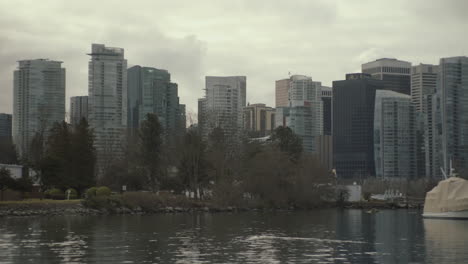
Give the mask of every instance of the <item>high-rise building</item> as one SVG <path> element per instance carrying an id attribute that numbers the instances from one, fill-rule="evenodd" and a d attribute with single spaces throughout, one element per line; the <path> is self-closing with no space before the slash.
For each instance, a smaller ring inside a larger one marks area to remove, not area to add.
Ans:
<path id="1" fill-rule="evenodd" d="M 441 137 L 442 165 L 444 169 L 448 174 L 451 159 L 456 169 L 466 169 L 468 162 L 468 57 L 462 57 L 458 57 L 444 58 L 440 59 L 438 81 L 437 89 L 440 93 L 442 138 Z"/>
<path id="2" fill-rule="evenodd" d="M 11 142 L 12 138 L 12 114 L 0 113 L 0 142 L 6 141 Z"/>
<path id="3" fill-rule="evenodd" d="M 411 96 L 404 94 L 386 90 L 376 90 L 374 121 L 374 149 L 376 176 L 380 178 L 391 179 L 413 179 L 416 175 L 417 164 L 416 157 L 416 127 L 414 107 L 411 103 Z"/>
<path id="4" fill-rule="evenodd" d="M 440 112 L 440 97 L 438 92 L 434 94 L 425 96 L 427 114 L 423 115 L 424 121 L 424 151 L 425 171 L 426 177 L 434 179 L 439 179 L 442 177 L 440 169 L 441 153 L 441 147 L 440 136 L 442 132 L 441 123 Z"/>
<path id="5" fill-rule="evenodd" d="M 424 98 L 429 95 L 432 96 L 436 91 L 437 80 L 438 66 L 436 65 L 424 64 L 420 64 L 411 68 L 411 99 L 416 111 L 424 113 L 424 114 L 428 112 L 426 108 L 426 102 L 427 102 Z"/>
<path id="6" fill-rule="evenodd" d="M 88 118 L 88 96 L 76 96 L 70 98 L 70 122 L 72 126 L 74 126 L 78 125 L 83 118 L 87 120 Z"/>
<path id="7" fill-rule="evenodd" d="M 267 106 L 264 104 L 250 104 L 244 108 L 244 114 L 243 118 L 244 122 L 244 130 L 249 133 L 250 136 L 255 137 L 263 137 L 268 135 L 272 132 L 275 127 L 275 109 Z"/>
<path id="8" fill-rule="evenodd" d="M 321 90 L 322 94 L 321 96 L 323 105 L 323 135 L 331 135 L 332 117 L 332 88 L 330 87 L 325 86 L 321 86 Z"/>
<path id="9" fill-rule="evenodd" d="M 184 104 L 179 104 L 178 115 L 179 113 L 179 125 L 180 131 L 178 132 L 182 133 L 179 135 L 184 135 L 184 134 L 186 131 L 187 126 L 186 109 L 186 105 Z"/>
<path id="10" fill-rule="evenodd" d="M 275 107 L 288 107 L 289 105 L 289 94 L 290 82 L 291 82 L 290 78 L 286 79 L 278 80 L 275 83 L 275 99 L 276 103 Z"/>
<path id="11" fill-rule="evenodd" d="M 287 103 L 285 107 L 283 102 L 276 108 L 275 121 L 275 126 L 288 126 L 296 134 L 301 137 L 304 151 L 311 153 L 317 153 L 318 149 L 316 143 L 316 137 L 323 134 L 323 107 L 321 86 L 321 82 L 314 82 L 311 77 L 302 75 L 294 75 L 287 79 L 281 80 L 276 82 L 277 91 L 276 96 L 284 97 L 283 92 L 287 90 Z M 287 84 L 289 87 L 283 87 Z M 278 106 L 278 97 L 276 100 Z"/>
<path id="12" fill-rule="evenodd" d="M 289 115 L 286 120 L 287 127 L 290 127 L 293 132 L 302 138 L 303 148 L 305 152 L 316 153 L 317 149 L 315 137 L 323 134 L 323 118 L 321 94 L 321 82 L 314 82 L 311 77 L 300 75 L 294 75 L 290 77 L 289 100 Z"/>
<path id="13" fill-rule="evenodd" d="M 205 109 L 203 113 L 203 130 L 202 135 L 206 137 L 210 133 L 213 128 L 218 127 L 222 129 L 229 140 L 235 140 L 237 136 L 242 129 L 243 125 L 243 110 L 246 105 L 246 76 L 234 76 L 224 77 L 206 76 L 206 102 Z"/>
<path id="14" fill-rule="evenodd" d="M 372 176 L 375 176 L 374 155 L 374 128 L 375 94 L 377 89 L 382 89 L 383 85 L 382 81 L 374 79 L 368 74 L 346 74 L 346 80 L 336 81 L 333 82 L 332 110 L 333 159 L 334 166 L 338 177 L 357 180 Z"/>
<path id="15" fill-rule="evenodd" d="M 124 137 L 127 124 L 127 62 L 124 56 L 124 49 L 120 48 L 107 47 L 102 44 L 92 44 L 91 58 L 89 62 L 89 75 L 88 112 L 88 116 L 90 127 L 94 130 L 95 140 L 94 142 L 97 153 L 97 166 L 100 175 L 105 165 L 114 158 L 123 154 L 122 144 Z"/>
<path id="16" fill-rule="evenodd" d="M 138 129 L 142 121 L 144 121 L 148 113 L 152 113 L 156 114 L 164 129 L 164 133 L 167 139 L 173 136 L 178 135 L 181 129 L 178 90 L 178 85 L 171 82 L 170 73 L 166 70 L 158 69 L 150 67 L 142 67 L 137 65 L 128 69 L 128 126 L 132 135 Z"/>
<path id="17" fill-rule="evenodd" d="M 382 89 L 389 90 L 410 95 L 411 93 L 411 63 L 409 62 L 388 58 L 381 58 L 374 61 L 362 64 L 362 73 L 370 74 L 373 78 L 378 79 L 383 81 L 384 85 Z"/>
<path id="18" fill-rule="evenodd" d="M 432 114 L 431 110 L 432 96 L 436 92 L 438 65 L 422 64 L 411 67 L 411 99 L 416 111 L 416 122 L 418 123 L 418 127 L 416 135 L 416 139 L 418 176 L 434 176 L 433 163 L 433 150 L 432 139 L 433 135 L 432 126 Z"/>
<path id="19" fill-rule="evenodd" d="M 38 59 L 34 60 L 25 60 L 19 61 L 18 69 L 14 71 L 14 91 L 13 114 L 13 140 L 20 157 L 27 157 L 31 141 L 36 133 L 43 133 L 46 139 L 48 131 L 54 123 L 63 121 L 65 117 L 65 69 L 60 66 L 62 62 L 45 59 Z"/>
<path id="20" fill-rule="evenodd" d="M 198 106 L 197 121 L 198 119 L 197 129 L 198 129 L 200 133 L 206 133 L 207 129 L 208 131 L 207 122 L 207 99 L 205 98 L 202 98 L 198 99 Z M 205 135 L 204 135 L 205 137 L 207 136 Z"/>

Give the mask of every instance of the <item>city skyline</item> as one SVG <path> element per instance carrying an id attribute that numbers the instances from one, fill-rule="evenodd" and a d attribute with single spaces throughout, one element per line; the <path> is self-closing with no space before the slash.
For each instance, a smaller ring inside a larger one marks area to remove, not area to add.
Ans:
<path id="1" fill-rule="evenodd" d="M 179 84 L 181 101 L 187 105 L 187 112 L 196 112 L 197 101 L 203 94 L 204 76 L 226 76 L 243 75 L 248 76 L 250 89 L 247 94 L 248 102 L 274 105 L 274 86 L 278 76 L 285 76 L 289 71 L 293 74 L 306 74 L 322 81 L 323 85 L 331 86 L 332 81 L 341 79 L 344 73 L 359 72 L 361 64 L 383 57 L 389 57 L 412 62 L 413 66 L 420 63 L 437 64 L 440 58 L 468 54 L 467 38 L 459 33 L 468 23 L 463 11 L 467 9 L 468 3 L 461 1 L 437 1 L 419 11 L 419 1 L 410 2 L 400 1 L 385 4 L 370 2 L 351 3 L 326 1 L 312 2 L 278 3 L 273 6 L 261 1 L 228 3 L 200 2 L 197 8 L 198 12 L 185 8 L 182 2 L 160 3 L 150 3 L 164 13 L 155 20 L 150 8 L 130 10 L 123 4 L 104 11 L 105 3 L 94 4 L 84 3 L 65 5 L 54 0 L 31 8 L 30 2 L 0 3 L 1 36 L 0 41 L 0 60 L 4 63 L 0 69 L 0 112 L 12 113 L 13 80 L 11 74 L 18 60 L 44 58 L 63 61 L 63 65 L 67 70 L 67 112 L 69 108 L 69 97 L 87 94 L 87 52 L 91 43 L 100 43 L 125 49 L 129 67 L 135 65 L 145 65 L 169 70 L 173 76 L 173 81 Z M 438 34 L 429 34 L 419 29 L 422 24 Z M 206 20 L 206 15 L 221 12 L 225 15 Z M 114 27 L 123 14 L 127 18 L 122 26 Z M 179 17 L 180 21 L 171 20 L 172 15 Z M 320 10 L 319 15 L 312 15 L 313 10 Z M 301 35 L 301 45 L 295 39 Z M 322 36 L 318 42 L 315 36 Z M 278 35 L 282 40 L 278 42 Z"/>

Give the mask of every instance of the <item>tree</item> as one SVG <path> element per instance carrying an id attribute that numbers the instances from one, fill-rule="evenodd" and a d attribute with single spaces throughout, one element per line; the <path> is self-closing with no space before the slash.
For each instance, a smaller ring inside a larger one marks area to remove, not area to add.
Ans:
<path id="1" fill-rule="evenodd" d="M 290 159 L 294 161 L 298 161 L 303 151 L 301 138 L 297 135 L 288 127 L 280 126 L 274 130 L 271 137 L 272 141 L 276 144 L 281 151 L 289 154 Z"/>
<path id="2" fill-rule="evenodd" d="M 195 130 L 189 130 L 185 135 L 183 141 L 183 145 L 181 151 L 181 157 L 179 167 L 179 174 L 183 184 L 185 188 L 190 190 L 196 193 L 201 188 L 205 187 L 209 184 L 209 179 L 206 173 L 206 159 L 205 154 L 206 148 L 205 144 L 202 139 L 200 134 Z"/>
<path id="3" fill-rule="evenodd" d="M 0 137 L 0 163 L 9 164 L 16 164 L 18 161 L 17 153 L 15 147 L 12 142 L 11 139 L 9 139 L 5 137 Z"/>
<path id="4" fill-rule="evenodd" d="M 79 123 L 75 128 L 71 137 L 70 152 L 72 168 L 70 178 L 70 186 L 76 189 L 80 192 L 94 185 L 96 181 L 95 178 L 96 152 L 94 145 L 94 136 L 92 131 L 89 127 L 89 125 L 86 119 L 82 118 Z"/>
<path id="5" fill-rule="evenodd" d="M 14 185 L 14 180 L 11 176 L 10 171 L 3 167 L 1 168 L 0 169 L 0 190 L 2 194 L 1 197 L 2 202 L 3 200 L 3 194 L 6 189 L 9 188 Z"/>
<path id="6" fill-rule="evenodd" d="M 162 141 L 163 129 L 158 119 L 157 115 L 151 113 L 147 113 L 146 120 L 142 122 L 139 132 L 139 140 L 138 144 L 139 148 L 139 158 L 141 165 L 146 171 L 146 177 L 149 185 L 154 192 L 159 189 L 162 178 L 161 159 L 162 145 Z"/>
<path id="7" fill-rule="evenodd" d="M 54 123 L 51 129 L 47 141 L 45 153 L 41 163 L 41 182 L 47 187 L 53 187 L 62 189 L 73 186 L 77 183 L 72 177 L 73 168 L 71 150 L 71 134 L 67 123 L 64 121 L 60 123 Z"/>

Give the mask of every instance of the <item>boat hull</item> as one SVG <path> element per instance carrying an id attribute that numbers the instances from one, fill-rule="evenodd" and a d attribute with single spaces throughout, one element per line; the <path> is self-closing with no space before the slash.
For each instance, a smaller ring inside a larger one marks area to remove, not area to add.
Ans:
<path id="1" fill-rule="evenodd" d="M 464 219 L 468 220 L 468 210 L 463 210 L 465 211 L 460 211 L 444 212 L 438 213 L 426 212 L 422 214 L 423 218 L 443 219 Z"/>

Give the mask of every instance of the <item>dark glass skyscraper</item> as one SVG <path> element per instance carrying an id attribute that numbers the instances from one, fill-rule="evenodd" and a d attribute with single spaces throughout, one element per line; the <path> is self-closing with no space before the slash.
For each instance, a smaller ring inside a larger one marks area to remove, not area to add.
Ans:
<path id="1" fill-rule="evenodd" d="M 346 74 L 346 80 L 333 82 L 332 110 L 333 162 L 338 178 L 355 179 L 361 179 L 375 175 L 374 154 L 374 111 L 376 90 L 383 88 L 383 82 L 372 78 L 367 74 Z"/>
<path id="2" fill-rule="evenodd" d="M 181 118 L 185 119 L 185 106 L 179 105 L 178 89 L 178 85 L 171 82 L 170 73 L 166 70 L 159 69 L 148 67 L 142 67 L 137 65 L 128 69 L 128 113 L 127 117 L 129 130 L 132 135 L 145 119 L 148 113 L 153 113 L 157 115 L 160 122 L 164 129 L 166 136 L 179 135 L 180 130 L 186 128 L 181 126 L 182 123 Z M 184 112 L 182 116 L 181 110 Z"/>

